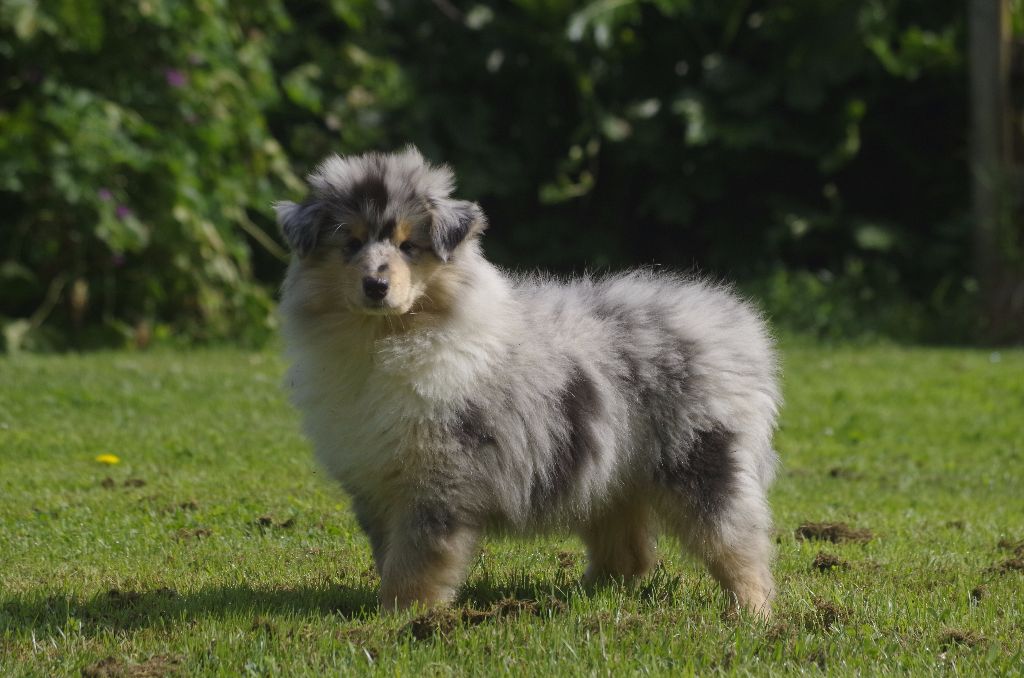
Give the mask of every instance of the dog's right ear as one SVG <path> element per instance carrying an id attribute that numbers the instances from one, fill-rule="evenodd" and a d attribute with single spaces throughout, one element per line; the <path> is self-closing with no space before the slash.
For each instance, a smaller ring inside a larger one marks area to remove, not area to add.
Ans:
<path id="1" fill-rule="evenodd" d="M 320 203 L 312 198 L 300 204 L 288 201 L 277 202 L 273 205 L 281 231 L 289 247 L 300 257 L 306 257 L 316 246 L 319 232 L 319 225 Z"/>

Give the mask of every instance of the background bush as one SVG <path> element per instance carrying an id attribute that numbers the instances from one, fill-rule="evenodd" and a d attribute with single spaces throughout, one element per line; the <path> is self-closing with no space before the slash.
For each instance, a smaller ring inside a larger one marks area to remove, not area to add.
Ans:
<path id="1" fill-rule="evenodd" d="M 464 196 L 480 201 L 492 219 L 487 251 L 503 265 L 568 271 L 650 263 L 702 270 L 738 280 L 763 298 L 782 324 L 827 335 L 882 333 L 908 338 L 962 339 L 969 331 L 965 30 L 962 3 L 949 0 L 757 1 L 639 0 L 471 2 L 402 0 L 265 3 L 206 1 L 0 0 L 0 49 L 7 73 L 0 113 L 0 317 L 7 348 L 84 346 L 163 339 L 264 341 L 273 328 L 272 299 L 285 264 L 269 205 L 274 199 L 302 196 L 301 176 L 324 155 L 418 144 L 427 156 L 453 164 Z"/>

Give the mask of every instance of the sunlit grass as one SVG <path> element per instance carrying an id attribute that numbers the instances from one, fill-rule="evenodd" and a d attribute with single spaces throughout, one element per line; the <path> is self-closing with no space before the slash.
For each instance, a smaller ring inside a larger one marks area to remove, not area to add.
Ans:
<path id="1" fill-rule="evenodd" d="M 576 539 L 487 540 L 455 611 L 424 616 L 379 617 L 370 555 L 341 494 L 315 467 L 279 385 L 283 365 L 275 355 L 231 350 L 0 359 L 0 673 L 50 675 L 111 670 L 129 673 L 286 674 L 377 670 L 388 674 L 509 673 L 538 675 L 630 673 L 955 671 L 982 674 L 1016 674 L 1024 665 L 1024 573 L 1015 566 L 1024 559 L 1024 352 L 893 348 L 822 348 L 791 341 L 785 353 L 787 403 L 777 443 L 785 464 L 772 496 L 777 520 L 779 598 L 771 625 L 722 620 L 723 598 L 702 569 L 678 556 L 670 542 L 660 545 L 664 566 L 634 589 L 614 587 L 588 595 L 576 583 L 585 562 Z M 871 539 L 834 543 L 796 539 L 794 532 L 803 522 L 836 523 L 871 532 Z"/>

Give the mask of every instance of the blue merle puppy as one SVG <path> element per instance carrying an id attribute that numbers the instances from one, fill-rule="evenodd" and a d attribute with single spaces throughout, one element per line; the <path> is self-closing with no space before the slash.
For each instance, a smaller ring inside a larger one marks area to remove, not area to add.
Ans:
<path id="1" fill-rule="evenodd" d="M 282 290 L 283 331 L 291 366 L 286 380 L 319 460 L 350 494 L 356 516 L 369 539 L 381 580 L 380 601 L 385 610 L 450 602 L 463 582 L 481 536 L 490 529 L 519 534 L 568 529 L 579 534 L 588 548 L 587 582 L 640 577 L 652 569 L 657 529 L 665 530 L 705 562 L 737 607 L 768 617 L 773 596 L 771 518 L 765 495 L 777 464 L 771 441 L 780 404 L 776 358 L 769 333 L 759 314 L 727 288 L 702 280 L 641 270 L 603 277 L 568 280 L 508 274 L 485 260 L 479 241 L 487 223 L 479 205 L 451 197 L 454 176 L 447 167 L 428 164 L 411 146 L 400 153 L 327 158 L 309 177 L 311 193 L 302 203 L 281 202 L 275 206 L 282 231 L 294 254 Z"/>

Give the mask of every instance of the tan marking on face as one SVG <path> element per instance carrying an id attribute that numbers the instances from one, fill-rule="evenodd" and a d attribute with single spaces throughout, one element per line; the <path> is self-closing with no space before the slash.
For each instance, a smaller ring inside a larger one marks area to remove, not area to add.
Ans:
<path id="1" fill-rule="evenodd" d="M 407 220 L 402 219 L 397 222 L 392 238 L 393 242 L 398 245 L 407 240 L 411 237 L 413 230 L 413 223 Z"/>
<path id="2" fill-rule="evenodd" d="M 367 240 L 369 234 L 367 224 L 361 219 L 357 219 L 348 223 L 347 229 L 350 236 L 348 237 L 357 239 L 365 243 Z"/>
<path id="3" fill-rule="evenodd" d="M 411 272 L 407 263 L 396 248 L 392 247 L 386 259 L 387 268 L 386 272 L 389 283 L 389 289 L 385 302 L 395 311 L 399 313 L 407 313 L 413 301 L 413 294 Z"/>

